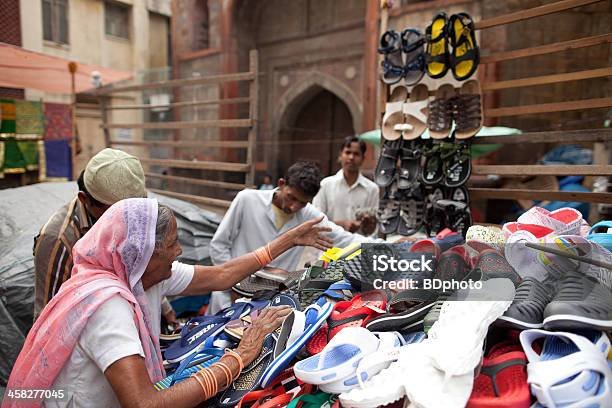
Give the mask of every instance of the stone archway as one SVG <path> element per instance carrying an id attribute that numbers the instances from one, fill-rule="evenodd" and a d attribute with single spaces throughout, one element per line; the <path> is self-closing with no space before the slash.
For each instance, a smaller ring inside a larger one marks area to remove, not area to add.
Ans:
<path id="1" fill-rule="evenodd" d="M 276 104 L 273 127 L 274 134 L 278 134 L 279 129 L 294 120 L 296 114 L 306 101 L 310 99 L 318 92 L 322 89 L 329 91 L 335 95 L 346 104 L 351 114 L 355 131 L 360 133 L 362 118 L 363 108 L 354 92 L 345 84 L 332 76 L 319 72 L 315 72 L 308 73 L 307 77 L 290 87 L 280 98 Z"/>
<path id="2" fill-rule="evenodd" d="M 303 159 L 316 161 L 325 176 L 332 174 L 339 168 L 336 159 L 341 142 L 345 136 L 352 135 L 360 131 L 361 119 L 361 107 L 352 91 L 342 83 L 334 78 L 318 72 L 309 74 L 305 79 L 297 83 L 282 95 L 276 106 L 273 127 L 273 133 L 277 141 L 276 158 L 277 168 L 275 169 L 278 175 L 282 175 L 293 162 Z"/>

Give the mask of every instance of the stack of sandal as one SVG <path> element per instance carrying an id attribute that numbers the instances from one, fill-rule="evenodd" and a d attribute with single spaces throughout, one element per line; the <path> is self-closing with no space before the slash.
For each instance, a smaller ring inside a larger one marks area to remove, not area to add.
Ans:
<path id="1" fill-rule="evenodd" d="M 463 186 L 471 174 L 470 147 L 469 139 L 481 129 L 483 119 L 480 84 L 475 80 L 467 81 L 459 90 L 449 83 L 439 86 L 430 100 L 428 86 L 419 83 L 424 73 L 433 79 L 443 78 L 450 69 L 456 80 L 465 81 L 475 73 L 479 62 L 479 51 L 471 17 L 465 13 L 454 14 L 449 18 L 442 12 L 436 15 L 426 30 L 425 37 L 413 27 L 398 33 L 390 29 L 382 35 L 378 52 L 384 55 L 382 80 L 388 84 L 396 84 L 403 79 L 406 85 L 414 85 L 411 90 L 400 84 L 393 89 L 386 105 L 381 127 L 383 142 L 380 158 L 376 168 L 375 181 L 384 191 L 378 214 L 381 233 L 388 234 L 412 235 L 424 226 L 431 237 L 446 228 L 465 234 L 471 223 L 468 192 Z M 420 137 L 429 128 L 430 140 Z"/>
<path id="2" fill-rule="evenodd" d="M 458 93 L 451 85 L 443 85 L 437 90 L 434 98 L 429 105 L 429 119 L 428 123 L 431 139 L 423 149 L 424 162 L 422 176 L 422 181 L 430 190 L 428 206 L 427 228 L 430 235 L 434 235 L 444 228 L 449 228 L 464 235 L 471 224 L 471 216 L 469 210 L 469 196 L 467 190 L 463 187 L 471 174 L 471 163 L 470 140 L 482 127 L 482 109 L 480 84 L 475 80 L 471 80 L 463 84 Z"/>
<path id="3" fill-rule="evenodd" d="M 471 223 L 468 193 L 464 186 L 471 174 L 471 161 L 470 140 L 482 127 L 482 110 L 480 85 L 475 79 L 465 83 L 457 92 L 452 85 L 443 85 L 436 91 L 434 99 L 430 100 L 428 87 L 421 83 L 410 90 L 401 85 L 394 88 L 387 104 L 382 126 L 383 145 L 375 173 L 375 182 L 385 189 L 378 213 L 381 232 L 385 234 L 398 233 L 402 235 L 414 235 L 424 224 L 429 235 L 433 236 L 446 227 L 465 235 Z M 422 139 L 421 135 L 429 127 L 430 139 Z M 424 115 L 428 106 L 429 116 Z"/>
<path id="4" fill-rule="evenodd" d="M 404 86 L 398 86 L 394 89 L 388 102 L 383 120 L 383 128 L 382 132 L 384 140 L 382 149 L 375 173 L 375 182 L 381 187 L 385 188 L 378 215 L 380 228 L 384 234 L 391 234 L 396 232 L 402 235 L 411 235 L 417 232 L 423 225 L 425 214 L 425 205 L 424 194 L 420 180 L 421 168 L 421 143 L 420 136 L 427 128 L 427 120 L 426 111 L 430 92 L 424 84 L 419 84 L 410 91 Z"/>

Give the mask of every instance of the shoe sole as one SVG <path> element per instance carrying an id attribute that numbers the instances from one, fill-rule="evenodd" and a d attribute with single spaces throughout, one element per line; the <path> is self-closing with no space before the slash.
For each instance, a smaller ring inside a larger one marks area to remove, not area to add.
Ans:
<path id="1" fill-rule="evenodd" d="M 396 388 L 388 387 L 386 389 L 388 392 L 384 397 L 382 396 L 376 399 L 373 398 L 368 400 L 352 401 L 345 399 L 340 398 L 341 406 L 347 408 L 369 408 L 382 406 L 390 404 L 395 402 L 405 397 L 404 386 L 400 384 L 396 384 Z"/>
<path id="2" fill-rule="evenodd" d="M 521 320 L 506 316 L 500 316 L 495 324 L 497 326 L 501 326 L 506 327 L 524 329 L 522 330 L 531 329 L 539 329 L 543 327 L 543 323 L 532 323 L 526 322 Z"/>
<path id="3" fill-rule="evenodd" d="M 554 315 L 545 318 L 543 323 L 545 330 L 568 329 L 585 329 L 594 328 L 605 331 L 612 329 L 612 320 L 604 320 L 566 314 L 562 314 L 560 315 Z"/>
<path id="4" fill-rule="evenodd" d="M 418 325 L 423 323 L 423 318 L 416 320 L 418 321 L 410 321 L 411 319 L 415 317 L 420 315 L 424 315 L 435 305 L 435 301 L 407 314 L 402 314 L 393 316 L 386 316 L 380 317 L 370 322 L 365 326 L 368 330 L 375 331 L 381 331 L 381 329 L 391 329 L 388 327 L 388 323 L 398 321 L 407 320 L 410 322 L 406 325 L 396 326 L 398 327 L 391 327 L 395 330 L 404 330 Z M 380 325 L 382 327 L 376 327 Z"/>

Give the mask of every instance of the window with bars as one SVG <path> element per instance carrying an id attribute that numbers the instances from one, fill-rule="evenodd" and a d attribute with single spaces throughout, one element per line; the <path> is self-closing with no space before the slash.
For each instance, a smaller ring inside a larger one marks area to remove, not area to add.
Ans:
<path id="1" fill-rule="evenodd" d="M 106 1 L 105 4 L 105 34 L 125 39 L 129 39 L 129 29 L 130 7 L 125 5 Z"/>
<path id="2" fill-rule="evenodd" d="M 68 0 L 42 0 L 43 30 L 43 36 L 44 40 L 52 41 L 58 43 L 65 44 L 69 44 L 68 33 Z"/>

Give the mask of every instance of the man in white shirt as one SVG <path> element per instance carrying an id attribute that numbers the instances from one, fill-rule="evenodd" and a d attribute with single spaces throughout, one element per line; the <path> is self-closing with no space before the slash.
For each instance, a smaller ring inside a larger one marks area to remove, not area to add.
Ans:
<path id="1" fill-rule="evenodd" d="M 376 225 L 375 213 L 379 204 L 379 188 L 375 183 L 361 174 L 360 170 L 366 150 L 366 143 L 354 136 L 349 136 L 343 140 L 338 160 L 343 167 L 334 175 L 322 180 L 320 189 L 313 201 L 313 205 L 319 209 L 325 214 L 336 224 L 351 232 L 359 232 L 369 236 L 375 231 Z"/>
<path id="2" fill-rule="evenodd" d="M 297 162 L 288 169 L 286 177 L 279 179 L 277 189 L 270 191 L 244 190 L 238 193 L 219 226 L 210 244 L 210 253 L 213 264 L 218 265 L 258 248 L 292 228 L 308 220 L 325 215 L 309 203 L 319 190 L 321 179 L 320 171 L 314 163 L 306 162 Z M 362 235 L 349 233 L 339 226 L 329 221 L 326 217 L 320 225 L 333 229 L 328 235 L 338 247 L 346 246 L 352 242 L 365 242 L 369 240 Z M 290 271 L 298 269 L 301 265 L 297 265 L 304 248 L 294 247 L 275 259 L 269 266 Z M 230 292 L 213 292 L 207 313 L 214 314 L 231 303 Z"/>

